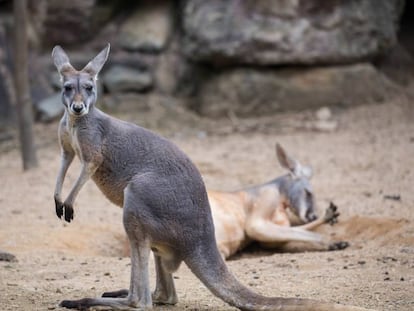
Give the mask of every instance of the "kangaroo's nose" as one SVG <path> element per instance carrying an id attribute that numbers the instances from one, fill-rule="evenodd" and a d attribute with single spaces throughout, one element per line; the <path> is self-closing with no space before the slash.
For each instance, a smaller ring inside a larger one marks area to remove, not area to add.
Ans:
<path id="1" fill-rule="evenodd" d="M 317 219 L 317 215 L 316 217 L 315 213 L 311 212 L 308 212 L 306 216 L 306 217 L 309 222 L 313 221 Z"/>
<path id="2" fill-rule="evenodd" d="M 72 109 L 73 109 L 74 112 L 79 113 L 83 110 L 83 107 L 82 106 L 78 106 L 74 105 Z"/>

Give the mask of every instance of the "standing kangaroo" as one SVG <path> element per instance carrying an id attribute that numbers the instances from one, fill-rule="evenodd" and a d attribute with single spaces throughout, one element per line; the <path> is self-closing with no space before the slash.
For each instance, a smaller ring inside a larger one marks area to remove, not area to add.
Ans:
<path id="1" fill-rule="evenodd" d="M 282 146 L 277 143 L 276 154 L 279 162 L 289 173 L 263 184 L 258 185 L 237 191 L 227 192 L 207 190 L 215 229 L 216 240 L 220 252 L 224 258 L 228 258 L 254 241 L 259 242 L 264 248 L 277 248 L 287 242 L 294 241 L 305 242 L 323 250 L 336 250 L 346 248 L 349 244 L 343 241 L 333 242 L 321 235 L 310 231 L 325 223 L 335 223 L 339 215 L 336 206 L 332 204 L 325 210 L 325 214 L 318 218 L 315 214 L 315 208 L 314 197 L 310 182 L 312 172 L 310 168 L 302 165 L 286 153 Z M 302 224 L 294 227 L 288 211 L 295 215 Z"/>
<path id="2" fill-rule="evenodd" d="M 66 110 L 59 126 L 59 138 L 62 151 L 62 158 L 54 195 L 57 216 L 69 222 L 74 218 L 73 206 L 75 198 L 86 181 L 91 178 L 110 201 L 123 208 L 123 223 L 131 246 L 131 273 L 130 286 L 127 297 L 104 297 L 62 301 L 60 305 L 67 308 L 84 309 L 94 306 L 108 306 L 115 309 L 128 310 L 143 310 L 152 308 L 153 303 L 176 304 L 177 298 L 172 275 L 183 260 L 198 278 L 216 295 L 231 305 L 244 310 L 363 310 L 356 307 L 325 303 L 307 299 L 287 298 L 269 298 L 254 293 L 239 283 L 227 268 L 218 250 L 215 239 L 213 223 L 205 186 L 199 172 L 186 155 L 169 141 L 139 126 L 118 120 L 104 113 L 94 106 L 97 98 L 96 83 L 97 76 L 106 61 L 109 51 L 109 44 L 79 72 L 73 68 L 66 53 L 58 45 L 53 49 L 52 58 L 62 78 L 62 100 Z M 65 201 L 61 197 L 62 186 L 67 170 L 76 154 L 81 162 L 81 172 Z M 156 268 L 156 288 L 152 295 L 149 286 L 148 262 L 151 249 L 154 253 Z"/>

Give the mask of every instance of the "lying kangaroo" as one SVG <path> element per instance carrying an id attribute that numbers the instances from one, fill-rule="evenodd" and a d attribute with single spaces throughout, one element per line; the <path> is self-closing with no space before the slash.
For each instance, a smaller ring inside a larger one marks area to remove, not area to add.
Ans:
<path id="1" fill-rule="evenodd" d="M 277 178 L 269 182 L 238 191 L 228 192 L 208 191 L 208 195 L 215 228 L 215 234 L 219 250 L 223 257 L 227 258 L 254 241 L 258 241 L 261 245 L 267 248 L 280 247 L 283 243 L 293 241 L 307 242 L 326 250 L 333 250 L 342 249 L 348 246 L 348 242 L 331 242 L 319 234 L 308 231 L 316 228 L 322 224 L 330 222 L 335 223 L 339 214 L 335 205 L 331 204 L 326 210 L 324 215 L 317 219 L 314 209 L 314 199 L 309 180 L 311 176 L 311 169 L 302 165 L 297 161 L 290 157 L 281 146 L 277 143 L 276 152 L 280 165 L 289 171 L 289 174 Z M 288 210 L 304 224 L 293 227 Z"/>
<path id="2" fill-rule="evenodd" d="M 176 304 L 177 298 L 172 275 L 183 260 L 196 276 L 216 295 L 231 305 L 244 310 L 362 310 L 358 308 L 319 302 L 309 299 L 287 298 L 269 298 L 256 294 L 240 284 L 227 268 L 218 250 L 215 239 L 213 223 L 206 190 L 200 174 L 187 156 L 169 141 L 141 127 L 112 118 L 95 107 L 97 95 L 96 86 L 97 76 L 106 61 L 109 51 L 109 44 L 79 72 L 73 68 L 66 53 L 57 45 L 51 54 L 62 79 L 62 101 L 65 107 L 65 112 L 59 127 L 59 137 L 62 153 L 61 166 L 58 174 L 54 196 L 57 216 L 69 222 L 74 218 L 73 204 L 78 192 L 90 177 L 111 202 L 123 208 L 123 223 L 131 246 L 131 276 L 128 296 L 122 298 L 104 297 L 62 301 L 60 306 L 82 310 L 94 306 L 104 306 L 124 310 L 140 310 L 152 308 L 153 303 Z M 67 170 L 75 155 L 79 157 L 81 164 L 81 172 L 66 200 L 62 202 L 61 195 L 62 186 Z M 148 263 L 151 249 L 154 253 L 156 268 L 156 289 L 150 295 Z"/>

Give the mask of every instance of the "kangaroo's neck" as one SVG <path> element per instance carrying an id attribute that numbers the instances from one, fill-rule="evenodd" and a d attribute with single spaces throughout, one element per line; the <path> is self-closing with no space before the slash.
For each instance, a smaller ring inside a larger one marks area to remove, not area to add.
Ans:
<path id="1" fill-rule="evenodd" d="M 243 204 L 245 209 L 249 206 L 257 203 L 258 201 L 263 199 L 263 195 L 268 191 L 273 194 L 277 198 L 279 202 L 287 202 L 288 195 L 288 191 L 290 184 L 289 177 L 288 175 L 284 175 L 265 183 L 248 187 L 241 190 L 235 191 L 239 196 L 243 198 L 244 204 Z"/>

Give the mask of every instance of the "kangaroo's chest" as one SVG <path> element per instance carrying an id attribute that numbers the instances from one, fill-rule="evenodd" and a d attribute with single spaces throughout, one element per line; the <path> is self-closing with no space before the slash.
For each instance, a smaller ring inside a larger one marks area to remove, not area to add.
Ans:
<path id="1" fill-rule="evenodd" d="M 90 129 L 81 128 L 77 126 L 68 127 L 66 131 L 67 137 L 67 141 L 78 157 L 81 162 L 100 162 L 99 158 L 101 157 L 101 140 L 96 138 L 96 135 L 93 135 L 94 131 Z"/>
<path id="2" fill-rule="evenodd" d="M 69 143 L 76 154 L 81 160 L 83 159 L 81 146 L 80 143 L 78 135 L 79 130 L 75 127 L 76 128 L 70 128 L 68 131 L 68 137 Z"/>

